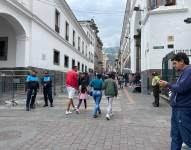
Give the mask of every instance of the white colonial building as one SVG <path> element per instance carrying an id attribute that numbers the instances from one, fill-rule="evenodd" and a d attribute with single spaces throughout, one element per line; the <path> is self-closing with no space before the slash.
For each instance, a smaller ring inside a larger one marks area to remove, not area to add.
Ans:
<path id="1" fill-rule="evenodd" d="M 95 36 L 88 27 L 88 33 L 91 33 L 91 38 L 87 34 L 87 30 L 84 30 L 65 1 L 66 0 L 50 0 L 46 1 L 42 0 L 4 0 L 0 2 L 0 69 L 30 68 L 45 69 L 53 71 L 61 72 L 65 72 L 69 69 L 71 69 L 72 65 L 78 65 L 80 69 L 79 71 L 83 71 L 94 70 L 94 52 Z"/>
<path id="2" fill-rule="evenodd" d="M 148 85 L 148 81 L 151 76 L 151 72 L 156 71 L 160 72 L 162 68 L 162 59 L 169 53 L 174 50 L 191 50 L 191 44 L 190 40 L 191 36 L 191 25 L 185 23 L 184 20 L 187 18 L 191 17 L 191 0 L 130 0 L 127 1 L 126 12 L 124 19 L 123 29 L 121 39 L 121 60 L 122 68 L 125 66 L 129 66 L 134 74 L 136 72 L 141 72 L 142 82 L 142 89 L 144 93 L 147 93 Z"/>

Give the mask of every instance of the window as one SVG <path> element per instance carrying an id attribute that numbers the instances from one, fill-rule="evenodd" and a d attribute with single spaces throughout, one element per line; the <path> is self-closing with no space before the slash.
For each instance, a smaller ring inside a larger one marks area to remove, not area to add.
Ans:
<path id="1" fill-rule="evenodd" d="M 85 66 L 85 72 L 87 72 L 87 66 Z"/>
<path id="2" fill-rule="evenodd" d="M 85 54 L 87 58 L 87 44 L 86 47 L 85 52 L 86 50 Z"/>
<path id="3" fill-rule="evenodd" d="M 148 8 L 152 10 L 158 8 L 160 6 L 169 6 L 176 5 L 176 0 L 148 0 Z"/>
<path id="4" fill-rule="evenodd" d="M 170 49 L 174 48 L 174 45 L 173 44 L 169 44 L 168 47 Z"/>
<path id="5" fill-rule="evenodd" d="M 165 6 L 177 5 L 176 4 L 176 0 L 166 0 L 166 5 Z"/>
<path id="6" fill-rule="evenodd" d="M 69 40 L 69 25 L 67 21 L 66 24 L 66 29 L 65 38 L 68 42 Z"/>
<path id="7" fill-rule="evenodd" d="M 54 59 L 53 57 L 54 61 L 53 59 L 55 65 L 59 65 L 60 63 L 60 52 L 56 50 L 54 50 Z"/>
<path id="8" fill-rule="evenodd" d="M 80 37 L 78 37 L 78 49 L 80 52 L 80 46 L 81 42 Z"/>
<path id="9" fill-rule="evenodd" d="M 75 38 L 76 35 L 74 34 L 76 34 L 74 30 L 73 31 L 73 45 L 75 48 L 75 42 L 76 36 Z"/>
<path id="10" fill-rule="evenodd" d="M 55 15 L 55 30 L 58 34 L 60 31 L 60 13 L 56 8 Z"/>
<path id="11" fill-rule="evenodd" d="M 72 67 L 75 66 L 75 61 L 76 60 L 72 59 Z"/>
<path id="12" fill-rule="evenodd" d="M 78 71 L 80 71 L 80 62 L 78 62 Z"/>
<path id="13" fill-rule="evenodd" d="M 82 54 L 84 54 L 84 40 L 82 43 Z"/>
<path id="14" fill-rule="evenodd" d="M 0 37 L 0 60 L 4 60 L 3 61 L 7 60 L 8 50 L 8 37 Z"/>
<path id="15" fill-rule="evenodd" d="M 84 64 L 82 64 L 82 72 L 84 72 Z"/>
<path id="16" fill-rule="evenodd" d="M 64 58 L 64 67 L 67 68 L 69 67 L 69 57 L 65 55 Z"/>

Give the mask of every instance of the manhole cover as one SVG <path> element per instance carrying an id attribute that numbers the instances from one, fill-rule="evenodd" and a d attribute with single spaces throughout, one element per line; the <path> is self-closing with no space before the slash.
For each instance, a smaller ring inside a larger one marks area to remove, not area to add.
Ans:
<path id="1" fill-rule="evenodd" d="M 21 137 L 22 133 L 18 131 L 1 131 L 0 134 L 0 141 L 3 141 L 16 139 L 20 137 Z"/>

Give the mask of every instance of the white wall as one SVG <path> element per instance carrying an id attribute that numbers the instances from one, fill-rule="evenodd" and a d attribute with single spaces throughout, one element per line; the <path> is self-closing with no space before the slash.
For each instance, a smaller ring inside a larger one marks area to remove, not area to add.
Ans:
<path id="1" fill-rule="evenodd" d="M 150 16 L 150 18 L 143 28 L 143 38 L 144 43 L 142 43 L 142 53 L 145 53 L 144 52 L 147 47 L 147 42 L 149 46 L 148 58 L 146 58 L 150 60 L 148 66 L 141 65 L 143 66 L 142 71 L 150 69 L 161 69 L 162 67 L 162 58 L 167 54 L 173 50 L 176 49 L 190 49 L 191 47 L 191 41 L 190 43 L 191 35 L 191 26 L 187 24 L 184 23 L 184 19 L 188 17 L 190 15 L 191 17 L 191 14 L 187 12 L 177 12 L 173 13 L 170 13 L 154 14 Z M 174 42 L 168 42 L 168 36 L 174 36 Z M 153 49 L 154 46 L 164 46 L 164 49 Z M 174 44 L 174 49 L 170 49 L 168 48 L 168 44 Z M 145 62 L 147 61 L 142 61 Z"/>
<path id="2" fill-rule="evenodd" d="M 87 65 L 88 69 L 92 67 L 88 61 L 75 52 L 69 47 L 61 41 L 56 38 L 49 33 L 45 30 L 40 27 L 39 26 L 39 25 L 33 22 L 32 27 L 32 45 L 30 53 L 30 63 L 28 63 L 32 66 L 40 68 L 44 68 L 52 70 L 56 70 L 64 72 L 71 68 L 72 66 L 72 59 L 75 59 L 76 65 L 79 60 L 80 64 L 82 64 Z M 60 65 L 54 65 L 53 60 L 53 53 L 54 49 L 58 50 L 60 53 Z M 69 57 L 69 68 L 65 68 L 64 65 L 64 55 L 70 56 Z M 45 55 L 45 60 L 42 59 L 42 55 Z"/>

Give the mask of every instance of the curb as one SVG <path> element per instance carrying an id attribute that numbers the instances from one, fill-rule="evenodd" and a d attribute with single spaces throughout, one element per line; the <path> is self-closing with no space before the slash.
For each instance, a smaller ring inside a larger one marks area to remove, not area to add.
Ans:
<path id="1" fill-rule="evenodd" d="M 164 95 L 160 95 L 160 97 L 166 101 L 168 103 L 170 103 L 170 101 L 169 97 L 168 97 Z"/>

